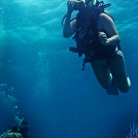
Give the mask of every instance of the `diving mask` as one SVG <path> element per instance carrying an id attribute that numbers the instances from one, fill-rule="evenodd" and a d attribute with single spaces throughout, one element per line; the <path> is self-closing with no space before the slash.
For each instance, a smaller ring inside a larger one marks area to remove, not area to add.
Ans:
<path id="1" fill-rule="evenodd" d="M 84 9 L 86 7 L 85 2 L 85 0 L 74 0 L 73 2 L 75 3 L 72 5 L 74 10 L 77 11 L 75 10 L 79 10 L 79 11 Z"/>

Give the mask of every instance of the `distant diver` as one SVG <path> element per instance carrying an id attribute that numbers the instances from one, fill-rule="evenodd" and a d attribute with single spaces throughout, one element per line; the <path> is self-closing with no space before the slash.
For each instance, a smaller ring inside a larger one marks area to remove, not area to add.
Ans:
<path id="1" fill-rule="evenodd" d="M 0 138 L 30 138 L 28 134 L 27 134 L 29 129 L 29 125 L 27 121 L 22 120 L 19 126 L 6 127 L 6 131 L 0 136 Z"/>

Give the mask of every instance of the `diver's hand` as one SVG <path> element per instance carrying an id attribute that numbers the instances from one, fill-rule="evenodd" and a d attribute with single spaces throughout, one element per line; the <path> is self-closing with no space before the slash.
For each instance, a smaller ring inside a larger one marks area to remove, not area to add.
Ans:
<path id="1" fill-rule="evenodd" d="M 106 34 L 104 32 L 100 32 L 99 30 L 99 38 L 100 42 L 104 45 L 107 45 L 108 41 L 106 40 L 108 40 Z"/>
<path id="2" fill-rule="evenodd" d="M 73 11 L 73 5 L 76 3 L 74 1 L 70 0 L 67 2 L 68 8 L 67 14 L 70 14 L 70 16 Z"/>

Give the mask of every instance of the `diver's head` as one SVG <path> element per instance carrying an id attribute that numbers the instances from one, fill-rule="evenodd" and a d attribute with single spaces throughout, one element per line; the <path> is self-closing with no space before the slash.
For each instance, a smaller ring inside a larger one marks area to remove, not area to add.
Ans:
<path id="1" fill-rule="evenodd" d="M 26 121 L 22 121 L 20 125 L 20 129 L 21 127 L 22 131 L 27 132 L 29 130 L 29 126 L 30 127 L 28 122 Z"/>
<path id="2" fill-rule="evenodd" d="M 85 0 L 85 4 L 88 5 L 90 2 L 92 5 L 96 5 L 96 4 L 98 0 Z"/>
<path id="3" fill-rule="evenodd" d="M 99 5 L 103 3 L 103 1 L 98 2 L 100 1 L 97 0 L 85 0 L 86 9 L 89 11 L 90 11 L 94 8 L 101 6 Z"/>
<path id="4" fill-rule="evenodd" d="M 81 11 L 85 9 L 85 0 L 72 0 L 73 4 L 72 5 L 73 10 L 74 10 L 77 11 L 75 10 Z M 70 1 L 71 0 L 67 1 L 70 2 Z"/>

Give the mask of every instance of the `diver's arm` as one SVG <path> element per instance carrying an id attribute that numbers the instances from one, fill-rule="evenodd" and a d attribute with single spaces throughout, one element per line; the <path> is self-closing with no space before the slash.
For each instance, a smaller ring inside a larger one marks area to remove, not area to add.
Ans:
<path id="1" fill-rule="evenodd" d="M 103 13 L 100 15 L 99 21 L 100 21 L 102 25 L 102 29 L 106 31 L 109 36 L 109 38 L 106 37 L 106 40 L 105 37 L 103 39 L 101 34 L 101 37 L 99 32 L 99 38 L 102 44 L 107 45 L 116 45 L 116 46 L 120 45 L 120 38 L 115 26 L 115 25 L 112 19 L 107 15 Z M 101 40 L 105 39 L 104 40 L 104 41 Z"/>
<path id="2" fill-rule="evenodd" d="M 76 30 L 76 19 L 72 20 L 74 21 L 70 21 L 71 19 L 71 15 L 73 11 L 72 2 L 73 1 L 68 1 L 67 6 L 68 4 L 68 11 L 67 12 L 65 21 L 63 29 L 63 37 L 68 38 L 74 34 Z"/>
<path id="3" fill-rule="evenodd" d="M 8 135 L 6 134 L 11 132 L 11 128 L 10 130 L 8 130 L 1 135 L 0 134 L 0 138 L 5 138 L 5 137 Z"/>
<path id="4" fill-rule="evenodd" d="M 74 20 L 70 22 L 71 15 L 67 14 L 66 17 L 63 29 L 63 36 L 64 38 L 68 38 L 74 34 L 76 30 L 76 19 L 74 19 Z"/>

